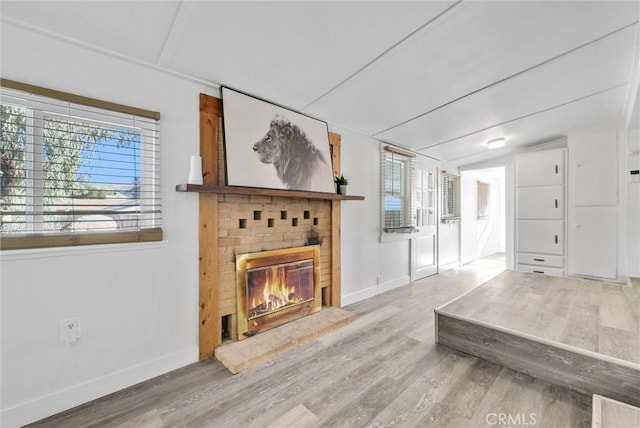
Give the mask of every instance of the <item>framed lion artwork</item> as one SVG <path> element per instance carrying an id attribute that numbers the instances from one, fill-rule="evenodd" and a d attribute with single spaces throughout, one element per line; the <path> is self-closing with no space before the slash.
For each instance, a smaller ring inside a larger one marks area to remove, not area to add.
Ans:
<path id="1" fill-rule="evenodd" d="M 222 86 L 222 91 L 227 181 L 227 186 L 239 186 L 335 193 L 330 151 L 327 123 Z"/>

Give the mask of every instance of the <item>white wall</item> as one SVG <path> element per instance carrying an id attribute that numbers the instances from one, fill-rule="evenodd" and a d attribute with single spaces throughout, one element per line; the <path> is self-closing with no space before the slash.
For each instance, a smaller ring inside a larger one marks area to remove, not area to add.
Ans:
<path id="1" fill-rule="evenodd" d="M 626 134 L 626 150 L 624 155 L 625 163 L 623 163 L 622 179 L 626 198 L 626 270 L 626 276 L 640 277 L 640 182 L 632 182 L 631 170 L 640 170 L 640 129 L 635 129 L 629 129 Z"/>
<path id="2" fill-rule="evenodd" d="M 505 215 L 504 194 L 505 190 L 504 167 L 486 169 L 462 171 L 461 176 L 461 225 L 460 254 L 461 264 L 469 263 L 479 258 L 488 256 L 498 252 L 505 252 L 505 239 L 504 235 L 506 222 Z M 491 184 L 490 203 L 490 216 L 486 219 L 477 219 L 477 180 Z"/>
<path id="3" fill-rule="evenodd" d="M 408 239 L 401 237 L 389 242 L 380 242 L 380 181 L 380 150 L 378 141 L 341 128 L 332 128 L 333 132 L 341 134 L 341 170 L 349 180 L 349 193 L 364 196 L 366 200 L 342 202 L 342 225 L 341 230 L 342 248 L 341 252 L 342 256 L 341 265 L 342 304 L 347 305 L 402 285 L 409 283 L 410 248 Z"/>
<path id="4" fill-rule="evenodd" d="M 195 361 L 198 357 L 198 253 L 198 195 L 177 193 L 173 186 L 186 180 L 190 155 L 199 153 L 198 93 L 218 94 L 212 88 L 22 30 L 2 22 L 2 77 L 73 93 L 161 112 L 163 226 L 165 243 L 137 244 L 2 253 L 1 292 L 2 304 L 2 427 L 15 426 L 33 421 Z M 82 337 L 76 345 L 59 344 L 59 320 L 78 316 L 81 321 Z"/>
<path id="5" fill-rule="evenodd" d="M 398 234 L 389 234 L 380 239 L 380 211 L 381 207 L 380 182 L 380 145 L 378 141 L 354 132 L 337 127 L 331 127 L 332 131 L 342 135 L 342 171 L 349 180 L 349 194 L 366 196 L 364 201 L 351 201 L 342 203 L 342 273 L 341 277 L 342 289 L 342 304 L 347 305 L 406 284 L 410 283 L 410 235 Z M 459 263 L 459 222 L 450 224 L 439 224 L 439 265 L 441 270 L 456 267 Z M 457 173 L 457 168 L 442 164 L 431 159 L 419 157 L 416 162 L 424 168 L 445 168 Z"/>
<path id="6" fill-rule="evenodd" d="M 440 223 L 439 230 L 439 259 L 438 257 L 439 272 L 459 266 L 460 262 L 460 222 L 452 222 L 450 223 Z"/>

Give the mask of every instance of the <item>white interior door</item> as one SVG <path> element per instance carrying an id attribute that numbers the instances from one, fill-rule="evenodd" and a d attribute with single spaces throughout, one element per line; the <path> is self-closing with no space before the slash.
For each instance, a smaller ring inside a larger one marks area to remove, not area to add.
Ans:
<path id="1" fill-rule="evenodd" d="M 415 281 L 438 272 L 437 241 L 438 212 L 437 207 L 437 169 L 426 169 L 416 168 L 415 179 L 416 183 L 413 200 L 415 223 L 418 231 L 413 233 L 411 239 L 411 280 Z"/>
<path id="2" fill-rule="evenodd" d="M 574 237 L 572 250 L 569 254 L 572 260 L 573 270 L 572 274 L 615 279 L 617 274 L 617 207 L 605 206 L 603 207 L 576 207 L 574 213 Z"/>

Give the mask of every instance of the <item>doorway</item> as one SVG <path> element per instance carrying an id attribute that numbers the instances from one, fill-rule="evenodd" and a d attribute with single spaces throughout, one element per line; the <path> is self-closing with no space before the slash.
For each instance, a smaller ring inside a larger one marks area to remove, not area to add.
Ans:
<path id="1" fill-rule="evenodd" d="M 462 265 L 494 255 L 504 254 L 506 250 L 506 223 L 505 166 L 489 168 L 461 171 L 461 213 L 460 260 Z"/>

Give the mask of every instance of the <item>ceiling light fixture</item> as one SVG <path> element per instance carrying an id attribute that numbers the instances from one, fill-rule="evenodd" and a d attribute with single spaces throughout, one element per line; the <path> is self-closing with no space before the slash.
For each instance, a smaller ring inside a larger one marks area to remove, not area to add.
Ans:
<path id="1" fill-rule="evenodd" d="M 498 138 L 488 141 L 486 144 L 489 150 L 490 149 L 496 149 L 504 146 L 507 139 L 503 138 Z"/>

